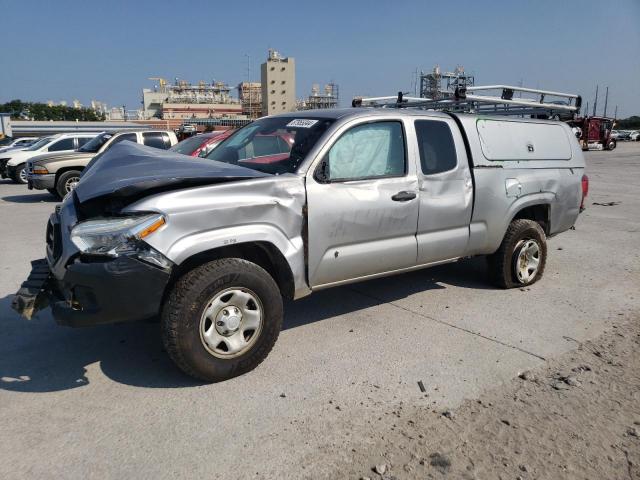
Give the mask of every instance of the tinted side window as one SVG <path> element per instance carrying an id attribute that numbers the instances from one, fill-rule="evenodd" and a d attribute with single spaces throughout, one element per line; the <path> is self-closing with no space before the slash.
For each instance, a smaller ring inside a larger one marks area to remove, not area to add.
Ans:
<path id="1" fill-rule="evenodd" d="M 80 137 L 76 140 L 78 140 L 78 147 L 81 147 L 86 143 L 92 139 L 88 137 Z"/>
<path id="2" fill-rule="evenodd" d="M 113 140 L 109 146 L 109 148 L 118 143 L 127 140 L 127 141 L 131 141 L 135 143 L 137 143 L 137 137 L 135 133 L 127 133 L 118 136 L 115 138 Z"/>
<path id="3" fill-rule="evenodd" d="M 58 141 L 51 145 L 48 149 L 49 152 L 69 150 L 75 150 L 74 142 L 74 138 L 66 138 Z"/>
<path id="4" fill-rule="evenodd" d="M 148 146 L 161 149 L 165 149 L 169 148 L 170 144 L 168 135 L 166 133 L 158 132 L 144 132 L 143 135 L 143 143 Z"/>
<path id="5" fill-rule="evenodd" d="M 344 133 L 331 148 L 324 162 L 325 166 L 324 177 L 332 181 L 387 177 L 401 176 L 405 175 L 405 143 L 403 130 L 400 122 L 390 121 L 388 122 L 377 122 L 357 126 Z"/>
<path id="6" fill-rule="evenodd" d="M 439 173 L 451 170 L 455 168 L 457 163 L 457 157 L 453 137 L 449 126 L 445 122 L 432 120 L 420 120 L 415 122 L 422 172 L 426 175 Z"/>

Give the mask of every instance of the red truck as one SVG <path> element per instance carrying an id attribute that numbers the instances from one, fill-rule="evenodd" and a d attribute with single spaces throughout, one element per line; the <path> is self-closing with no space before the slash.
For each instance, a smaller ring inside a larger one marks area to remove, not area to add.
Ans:
<path id="1" fill-rule="evenodd" d="M 611 135 L 615 123 L 615 119 L 609 117 L 595 116 L 584 116 L 567 122 L 573 129 L 584 151 L 589 150 L 614 150 L 617 144 L 615 139 Z"/>

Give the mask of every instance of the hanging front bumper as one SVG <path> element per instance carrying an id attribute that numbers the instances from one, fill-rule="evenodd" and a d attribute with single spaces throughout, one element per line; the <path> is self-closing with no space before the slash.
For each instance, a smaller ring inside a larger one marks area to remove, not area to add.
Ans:
<path id="1" fill-rule="evenodd" d="M 32 269 L 26 281 L 23 282 L 19 290 L 14 296 L 11 306 L 15 310 L 21 315 L 30 320 L 39 310 L 45 309 L 49 304 L 50 298 L 51 272 L 48 263 L 46 259 L 40 259 L 31 262 Z"/>

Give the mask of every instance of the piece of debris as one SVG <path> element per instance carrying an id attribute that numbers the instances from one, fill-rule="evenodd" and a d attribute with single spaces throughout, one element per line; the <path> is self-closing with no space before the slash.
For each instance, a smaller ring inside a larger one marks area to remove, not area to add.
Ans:
<path id="1" fill-rule="evenodd" d="M 360 480 L 371 480 L 371 478 L 367 476 L 364 476 L 360 477 Z"/>
<path id="2" fill-rule="evenodd" d="M 522 379 L 526 381 L 535 382 L 537 381 L 537 378 L 533 372 L 529 371 L 526 371 L 521 373 L 517 376 Z"/>
<path id="3" fill-rule="evenodd" d="M 580 382 L 573 376 L 568 376 L 564 378 L 563 379 L 563 380 L 567 385 L 577 387 L 575 386 L 580 386 Z"/>
<path id="4" fill-rule="evenodd" d="M 500 422 L 507 426 L 511 426 L 511 425 L 510 421 L 509 421 L 505 419 L 501 419 Z"/>
<path id="5" fill-rule="evenodd" d="M 429 456 L 430 460 L 430 465 L 434 467 L 439 470 L 443 475 L 448 471 L 451 466 L 451 461 L 444 455 L 438 452 L 434 452 Z"/>
<path id="6" fill-rule="evenodd" d="M 603 206 L 615 206 L 621 204 L 621 202 L 619 201 L 613 201 L 609 202 L 593 202 L 592 205 Z"/>
<path id="7" fill-rule="evenodd" d="M 627 435 L 632 436 L 637 438 L 640 437 L 640 433 L 637 428 L 633 427 L 629 427 L 627 430 Z"/>
<path id="8" fill-rule="evenodd" d="M 422 381 L 417 381 L 418 385 L 421 392 L 424 393 L 426 392 L 426 389 Z"/>
<path id="9" fill-rule="evenodd" d="M 522 464 L 523 465 L 519 465 L 519 469 L 524 472 L 527 472 L 528 471 L 528 467 L 526 465 Z"/>
<path id="10" fill-rule="evenodd" d="M 572 368 L 572 372 L 576 373 L 580 373 L 592 371 L 591 367 L 588 365 L 582 365 Z"/>
<path id="11" fill-rule="evenodd" d="M 562 251 L 563 249 L 563 247 L 558 247 L 557 250 Z"/>
<path id="12" fill-rule="evenodd" d="M 285 393 L 281 393 L 280 396 L 282 398 L 286 398 L 286 394 Z"/>
<path id="13" fill-rule="evenodd" d="M 374 472 L 378 473 L 379 475 L 383 475 L 385 474 L 387 470 L 387 466 L 384 464 L 379 464 L 374 466 Z"/>
<path id="14" fill-rule="evenodd" d="M 446 417 L 447 418 L 452 419 L 455 417 L 454 413 L 450 410 L 444 410 L 446 411 L 442 412 L 442 416 Z"/>
<path id="15" fill-rule="evenodd" d="M 563 381 L 561 380 L 557 380 L 551 385 L 553 389 L 558 390 L 564 390 L 568 389 L 568 385 Z"/>

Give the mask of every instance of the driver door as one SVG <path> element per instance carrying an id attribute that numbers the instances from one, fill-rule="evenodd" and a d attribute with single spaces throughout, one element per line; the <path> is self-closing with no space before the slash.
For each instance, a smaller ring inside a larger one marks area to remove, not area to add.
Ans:
<path id="1" fill-rule="evenodd" d="M 343 129 L 316 167 L 307 175 L 308 235 L 308 267 L 309 283 L 312 288 L 320 288 L 410 267 L 416 264 L 417 242 L 416 237 L 419 203 L 417 198 L 418 184 L 413 157 L 408 151 L 404 125 L 400 119 L 386 119 L 373 122 L 360 122 Z"/>

